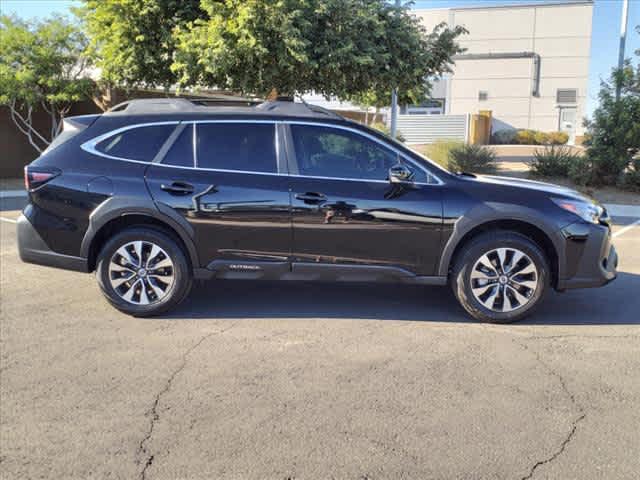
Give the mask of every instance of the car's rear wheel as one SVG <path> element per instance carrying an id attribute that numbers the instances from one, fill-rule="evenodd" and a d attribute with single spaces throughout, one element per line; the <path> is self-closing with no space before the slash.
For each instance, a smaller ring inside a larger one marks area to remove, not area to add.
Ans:
<path id="1" fill-rule="evenodd" d="M 519 233 L 502 231 L 483 234 L 472 240 L 456 260 L 451 276 L 454 293 L 463 307 L 475 318 L 483 322 L 508 323 L 519 320 L 532 313 L 540 304 L 548 287 L 549 279 L 549 266 L 544 254 L 538 245 Z"/>
<path id="2" fill-rule="evenodd" d="M 135 316 L 152 316 L 165 312 L 180 303 L 189 293 L 192 283 L 192 276 L 188 261 L 179 243 L 169 235 L 155 229 L 144 227 L 135 227 L 120 232 L 106 243 L 98 256 L 96 274 L 100 287 L 108 301 L 119 310 Z"/>

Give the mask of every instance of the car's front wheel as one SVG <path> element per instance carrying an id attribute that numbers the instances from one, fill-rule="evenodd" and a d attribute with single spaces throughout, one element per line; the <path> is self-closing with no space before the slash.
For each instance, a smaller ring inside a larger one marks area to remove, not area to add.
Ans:
<path id="1" fill-rule="evenodd" d="M 153 316 L 164 312 L 174 307 L 182 301 L 189 292 L 192 284 L 192 277 L 188 261 L 179 243 L 170 236 L 161 231 L 145 227 L 135 227 L 123 231 L 117 234 L 106 243 L 98 256 L 96 274 L 101 289 L 108 301 L 116 308 L 126 313 L 136 316 Z"/>
<path id="2" fill-rule="evenodd" d="M 456 260 L 451 277 L 454 293 L 465 310 L 478 320 L 486 322 L 505 323 L 517 321 L 530 314 L 539 306 L 548 287 L 549 279 L 549 267 L 544 254 L 536 243 L 519 233 L 502 231 L 485 233 L 472 240 Z"/>

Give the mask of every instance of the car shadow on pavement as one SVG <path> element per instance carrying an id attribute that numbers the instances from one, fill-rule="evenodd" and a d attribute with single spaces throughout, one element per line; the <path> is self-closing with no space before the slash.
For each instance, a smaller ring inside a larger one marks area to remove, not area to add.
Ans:
<path id="1" fill-rule="evenodd" d="M 340 319 L 365 319 L 470 323 L 474 322 L 459 305 L 448 287 L 430 287 L 396 284 L 366 284 L 293 282 L 221 281 L 198 282 L 188 299 L 170 313 L 159 318 L 170 319 L 259 319 L 277 318 L 304 319 L 317 318 Z M 601 288 L 576 290 L 560 293 L 550 291 L 538 311 L 518 324 L 539 325 L 640 325 L 640 275 L 622 272 L 614 282 Z"/>

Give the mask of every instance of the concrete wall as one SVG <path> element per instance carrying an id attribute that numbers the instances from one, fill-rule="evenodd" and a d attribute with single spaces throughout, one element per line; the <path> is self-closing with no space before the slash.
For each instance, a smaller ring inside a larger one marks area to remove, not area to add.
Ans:
<path id="1" fill-rule="evenodd" d="M 448 113 L 455 114 L 473 113 L 482 110 L 492 110 L 494 118 L 494 130 L 505 128 L 529 128 L 546 131 L 557 130 L 559 125 L 559 110 L 556 101 L 557 89 L 577 89 L 577 110 L 576 135 L 583 135 L 582 120 L 585 114 L 588 81 L 593 3 L 586 1 L 577 3 L 426 10 L 415 10 L 428 30 L 443 21 L 453 25 L 462 25 L 470 32 L 461 39 L 461 45 L 467 49 L 466 54 L 533 52 L 540 55 L 540 91 L 537 97 L 532 95 L 534 71 L 532 58 L 496 59 L 458 59 L 454 68 L 454 73 L 447 82 L 448 98 Z M 479 91 L 487 91 L 488 98 L 485 102 L 478 99 Z"/>

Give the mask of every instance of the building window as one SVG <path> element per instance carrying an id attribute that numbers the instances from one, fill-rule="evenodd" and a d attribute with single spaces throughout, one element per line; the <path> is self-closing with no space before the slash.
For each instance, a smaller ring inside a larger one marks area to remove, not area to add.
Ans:
<path id="1" fill-rule="evenodd" d="M 558 104 L 577 104 L 577 89 L 558 89 L 557 92 L 557 100 L 556 100 Z"/>
<path id="2" fill-rule="evenodd" d="M 488 92 L 486 91 L 479 91 L 478 98 L 479 101 L 487 101 L 488 97 Z"/>

